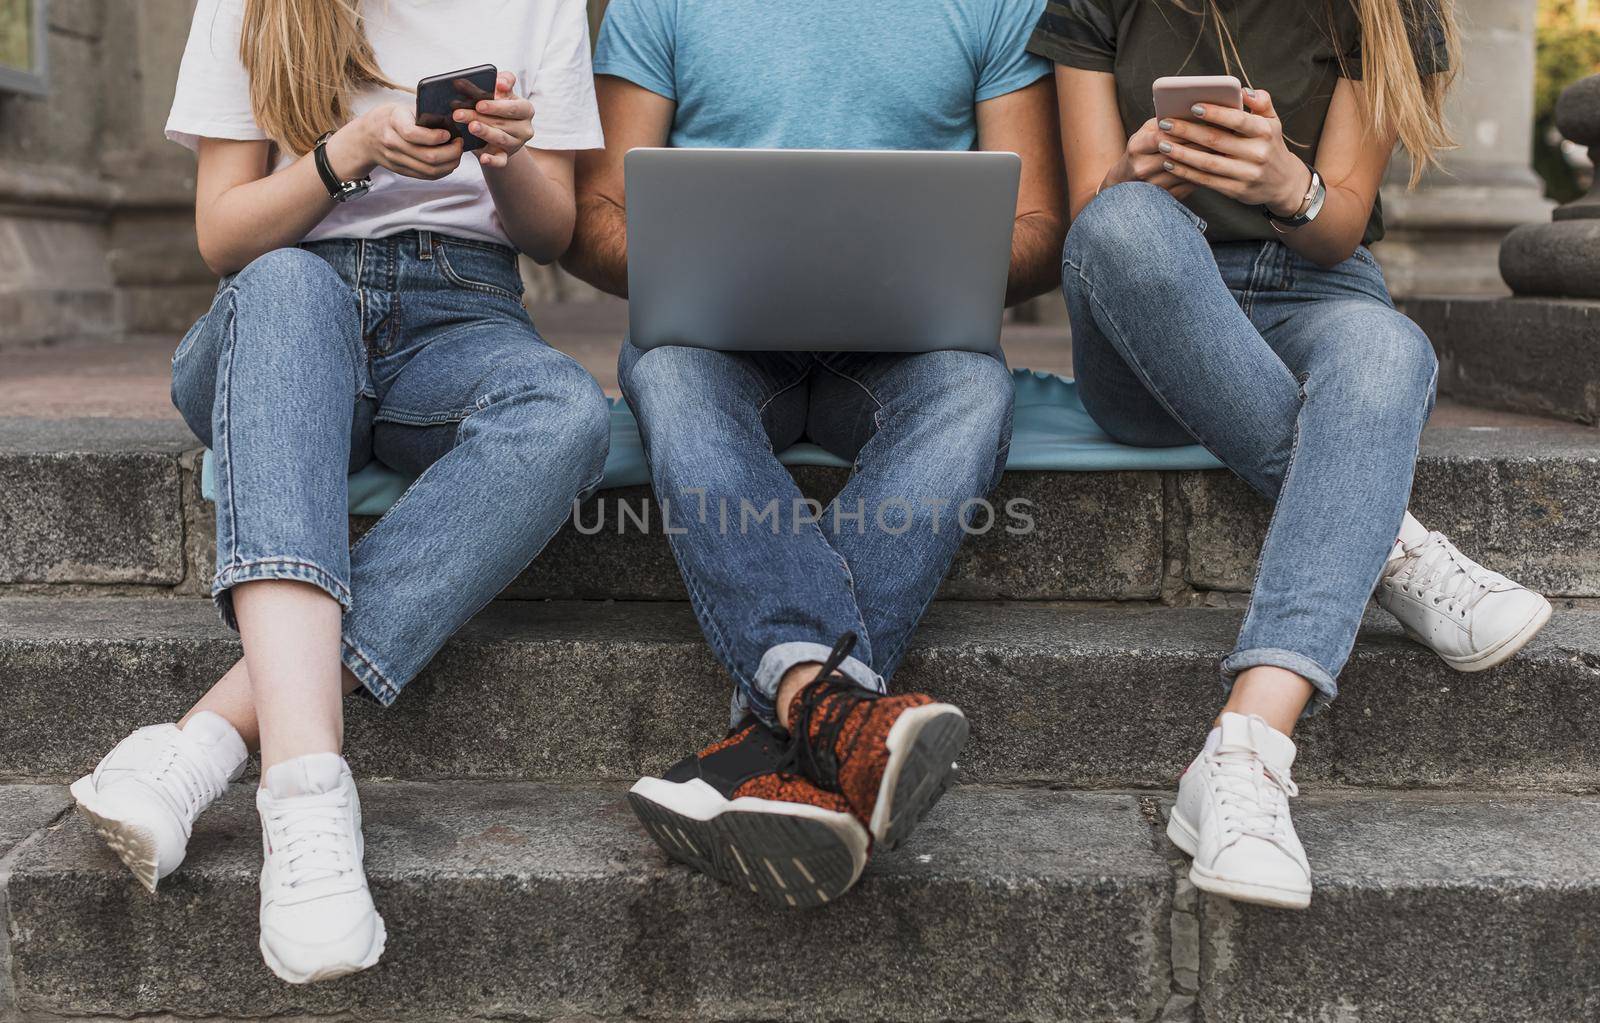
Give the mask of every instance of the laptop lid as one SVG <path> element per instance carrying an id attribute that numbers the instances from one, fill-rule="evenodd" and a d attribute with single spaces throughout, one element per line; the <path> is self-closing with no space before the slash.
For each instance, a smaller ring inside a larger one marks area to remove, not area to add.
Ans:
<path id="1" fill-rule="evenodd" d="M 681 345 L 729 350 L 993 351 L 999 343 L 1021 160 L 1012 153 L 679 149 L 632 149 L 625 158 L 631 341 L 640 348 Z"/>

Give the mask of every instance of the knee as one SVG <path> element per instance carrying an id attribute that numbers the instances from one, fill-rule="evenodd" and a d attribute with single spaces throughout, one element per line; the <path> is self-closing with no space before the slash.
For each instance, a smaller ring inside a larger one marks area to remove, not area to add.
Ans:
<path id="1" fill-rule="evenodd" d="M 1063 256 L 1063 270 L 1107 264 L 1138 263 L 1142 272 L 1159 268 L 1161 261 L 1152 265 L 1147 257 L 1156 249 L 1184 232 L 1199 238 L 1198 220 L 1166 190 L 1144 182 L 1128 182 L 1111 187 L 1092 200 L 1076 217 L 1068 233 Z"/>
<path id="2" fill-rule="evenodd" d="M 662 346 L 644 351 L 622 366 L 619 374 L 623 390 L 635 412 L 640 416 L 661 414 L 667 422 L 683 422 L 714 411 L 718 361 L 729 358 L 723 353 L 685 346 Z"/>
<path id="3" fill-rule="evenodd" d="M 359 327 L 349 289 L 325 260 L 300 248 L 281 248 L 267 252 L 247 265 L 232 281 L 231 307 L 237 330 L 249 339 L 235 355 L 247 354 L 251 357 L 234 360 L 274 372 L 319 372 L 328 365 L 346 363 L 355 357 L 354 347 L 359 343 Z M 343 337 L 345 344 L 330 343 Z"/>
<path id="4" fill-rule="evenodd" d="M 300 300 L 313 298 L 322 292 L 335 286 L 342 286 L 342 282 L 330 264 L 317 255 L 298 247 L 285 247 L 269 251 L 252 261 L 236 274 L 233 283 L 234 288 L 249 294 L 263 293 L 269 297 Z"/>
<path id="5" fill-rule="evenodd" d="M 1322 387 L 1339 393 L 1361 416 L 1372 418 L 1418 416 L 1432 405 L 1436 385 L 1438 362 L 1432 346 L 1422 329 L 1395 310 L 1384 308 L 1333 317 L 1329 324 L 1329 341 L 1339 347 L 1337 382 L 1323 382 Z M 1314 397 L 1320 383 L 1313 378 L 1307 381 L 1308 397 Z"/>
<path id="6" fill-rule="evenodd" d="M 529 427 L 541 437 L 541 442 L 571 453 L 574 462 L 584 467 L 588 475 L 598 474 L 608 454 L 610 431 L 610 405 L 595 379 L 576 361 L 561 355 L 557 364 L 519 388 L 520 395 L 530 400 L 518 403 L 529 410 Z"/>
<path id="7" fill-rule="evenodd" d="M 552 399 L 553 413 L 553 429 L 559 440 L 573 450 L 589 470 L 589 475 L 599 475 L 609 452 L 610 426 L 610 404 L 592 376 L 574 363 L 572 370 L 561 375 L 567 378 L 559 388 L 557 396 Z"/>
<path id="8" fill-rule="evenodd" d="M 1014 388 L 1009 371 L 998 359 L 984 354 L 961 351 L 944 351 L 924 354 L 927 385 L 908 408 L 921 420 L 937 427 L 942 435 L 951 437 L 996 438 L 1010 420 L 1014 402 Z"/>

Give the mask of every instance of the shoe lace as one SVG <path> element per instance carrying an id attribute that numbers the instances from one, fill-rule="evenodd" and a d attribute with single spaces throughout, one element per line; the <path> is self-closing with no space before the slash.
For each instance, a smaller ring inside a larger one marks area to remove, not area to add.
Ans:
<path id="1" fill-rule="evenodd" d="M 355 852 L 350 840 L 347 819 L 348 801 L 342 792 L 295 797 L 292 805 L 269 814 L 275 832 L 282 842 L 282 883 L 292 889 L 311 883 L 340 877 L 357 869 Z"/>
<path id="2" fill-rule="evenodd" d="M 833 647 L 816 679 L 804 687 L 795 699 L 790 714 L 790 743 L 776 767 L 781 773 L 802 774 L 823 790 L 840 791 L 839 772 L 841 763 L 849 757 L 850 748 L 841 756 L 837 748 L 839 735 L 850 712 L 860 700 L 877 699 L 882 695 L 863 688 L 840 672 L 839 667 L 854 648 L 858 638 L 854 632 L 846 632 Z"/>
<path id="3" fill-rule="evenodd" d="M 1401 586 L 1463 618 L 1489 593 L 1508 582 L 1504 577 L 1486 569 L 1467 558 L 1441 533 L 1431 532 L 1427 538 L 1403 549 L 1406 560 Z"/>
<path id="4" fill-rule="evenodd" d="M 168 796 L 192 818 L 222 794 L 226 783 L 204 763 L 203 759 L 184 747 L 181 741 L 173 740 L 162 746 L 151 769 L 151 777 Z"/>
<path id="5" fill-rule="evenodd" d="M 1222 748 L 1211 755 L 1215 768 L 1213 775 L 1218 794 L 1217 804 L 1221 812 L 1221 829 L 1228 838 L 1253 837 L 1280 844 L 1288 837 L 1290 826 L 1288 799 L 1298 795 L 1298 787 L 1288 775 L 1277 772 L 1252 750 Z"/>

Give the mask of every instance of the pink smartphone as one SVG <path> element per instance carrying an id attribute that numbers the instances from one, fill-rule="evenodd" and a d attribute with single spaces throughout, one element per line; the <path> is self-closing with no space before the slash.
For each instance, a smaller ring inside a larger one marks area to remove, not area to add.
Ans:
<path id="1" fill-rule="evenodd" d="M 1235 76 L 1170 76 L 1157 79 L 1153 85 L 1154 108 L 1157 118 L 1192 119 L 1191 107 L 1201 103 L 1237 109 L 1243 109 L 1243 86 Z"/>

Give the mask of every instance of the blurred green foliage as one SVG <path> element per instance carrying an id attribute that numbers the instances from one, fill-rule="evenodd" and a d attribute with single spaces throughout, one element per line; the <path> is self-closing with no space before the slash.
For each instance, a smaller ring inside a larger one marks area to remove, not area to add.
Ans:
<path id="1" fill-rule="evenodd" d="M 0 65 L 25 70 L 32 68 L 32 24 L 33 0 L 0 0 Z"/>
<path id="2" fill-rule="evenodd" d="M 1540 0 L 1537 33 L 1537 63 L 1535 105 L 1535 168 L 1545 180 L 1548 194 L 1559 201 L 1568 201 L 1578 196 L 1581 190 L 1573 170 L 1550 139 L 1554 125 L 1554 110 L 1561 91 L 1573 82 L 1600 72 L 1600 0 Z"/>

